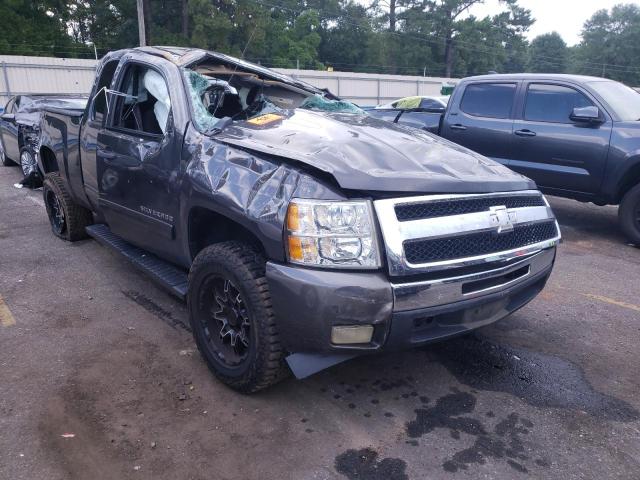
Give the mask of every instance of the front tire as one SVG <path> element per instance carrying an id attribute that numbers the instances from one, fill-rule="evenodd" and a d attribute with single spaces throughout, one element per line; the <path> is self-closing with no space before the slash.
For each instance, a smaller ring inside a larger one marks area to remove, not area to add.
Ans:
<path id="1" fill-rule="evenodd" d="M 622 230 L 632 243 L 640 247 L 640 183 L 628 191 L 623 198 L 618 211 L 620 225 Z"/>
<path id="2" fill-rule="evenodd" d="M 253 393 L 271 386 L 285 377 L 288 371 L 284 362 L 284 352 L 279 341 L 275 319 L 265 273 L 265 259 L 256 249 L 242 242 L 231 241 L 212 245 L 202 250 L 193 262 L 189 275 L 188 306 L 192 330 L 197 345 L 208 366 L 218 379 L 235 390 L 245 393 Z"/>
<path id="3" fill-rule="evenodd" d="M 72 242 L 87 238 L 85 228 L 93 223 L 93 219 L 92 212 L 85 208 L 75 203 L 66 189 L 65 185 L 58 172 L 46 174 L 43 184 L 43 196 L 47 212 L 53 233 L 60 238 Z"/>

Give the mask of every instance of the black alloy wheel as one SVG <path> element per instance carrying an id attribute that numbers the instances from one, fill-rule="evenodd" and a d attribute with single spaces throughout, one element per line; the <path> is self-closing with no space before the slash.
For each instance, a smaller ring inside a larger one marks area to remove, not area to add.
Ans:
<path id="1" fill-rule="evenodd" d="M 251 323 L 245 302 L 241 294 L 232 281 L 217 275 L 211 275 L 204 282 L 199 301 L 202 314 L 199 319 L 202 324 L 208 347 L 221 363 L 228 367 L 233 368 L 239 366 L 247 359 L 251 344 Z"/>
<path id="2" fill-rule="evenodd" d="M 227 241 L 208 246 L 198 253 L 190 268 L 187 302 L 193 335 L 200 353 L 215 376 L 225 384 L 243 393 L 253 393 L 271 386 L 288 376 L 289 371 L 284 360 L 285 352 L 280 342 L 268 284 L 265 274 L 266 262 L 265 257 L 258 247 L 238 241 Z"/>
<path id="3" fill-rule="evenodd" d="M 87 238 L 86 227 L 93 223 L 93 215 L 91 211 L 75 203 L 67 190 L 65 182 L 56 171 L 46 175 L 43 182 L 43 198 L 53 234 L 65 240 L 73 242 L 82 239 Z"/>
<path id="4" fill-rule="evenodd" d="M 25 148 L 20 152 L 20 165 L 24 176 L 27 177 L 33 173 L 37 170 L 37 164 L 34 156 L 32 152 Z"/>
<path id="5" fill-rule="evenodd" d="M 66 220 L 64 210 L 55 192 L 50 190 L 46 192 L 46 206 L 49 216 L 52 228 L 55 234 L 59 236 L 63 235 L 66 229 Z"/>

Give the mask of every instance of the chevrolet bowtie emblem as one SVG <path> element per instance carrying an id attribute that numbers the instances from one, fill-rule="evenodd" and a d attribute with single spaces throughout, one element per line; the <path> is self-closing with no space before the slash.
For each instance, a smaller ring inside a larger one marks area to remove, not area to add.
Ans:
<path id="1" fill-rule="evenodd" d="M 497 234 L 513 231 L 514 227 L 514 223 L 517 222 L 516 212 L 512 211 L 508 211 L 506 206 L 495 206 L 490 208 L 490 220 L 493 225 L 497 227 Z"/>

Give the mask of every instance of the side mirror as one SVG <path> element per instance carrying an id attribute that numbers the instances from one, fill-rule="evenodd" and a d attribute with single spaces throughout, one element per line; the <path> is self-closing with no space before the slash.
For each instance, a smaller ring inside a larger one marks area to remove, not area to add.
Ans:
<path id="1" fill-rule="evenodd" d="M 14 121 L 15 119 L 15 114 L 11 114 L 7 113 L 6 114 L 2 114 L 1 117 L 4 120 L 10 121 Z"/>
<path id="2" fill-rule="evenodd" d="M 573 109 L 571 115 L 568 117 L 574 122 L 579 123 L 583 123 L 598 124 L 603 122 L 598 107 L 594 106 L 589 106 L 585 107 L 577 107 Z"/>

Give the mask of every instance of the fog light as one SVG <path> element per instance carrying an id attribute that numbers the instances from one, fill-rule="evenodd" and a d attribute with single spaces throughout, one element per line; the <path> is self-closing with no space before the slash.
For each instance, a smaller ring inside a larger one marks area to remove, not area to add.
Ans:
<path id="1" fill-rule="evenodd" d="M 362 326 L 336 326 L 332 327 L 331 341 L 335 344 L 353 344 L 370 343 L 374 330 L 372 325 L 364 325 Z"/>

